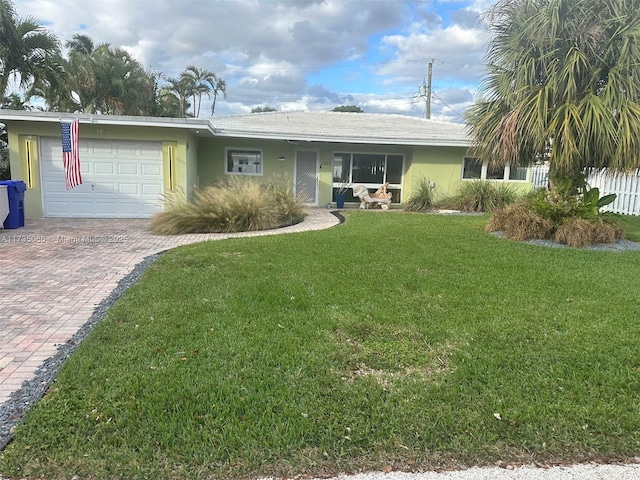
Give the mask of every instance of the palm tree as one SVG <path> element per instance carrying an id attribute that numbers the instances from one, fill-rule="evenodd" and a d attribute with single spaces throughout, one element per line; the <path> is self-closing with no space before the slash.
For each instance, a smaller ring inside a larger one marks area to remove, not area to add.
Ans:
<path id="1" fill-rule="evenodd" d="M 488 73 L 483 87 L 484 97 L 471 108 L 467 116 L 476 154 L 496 166 L 527 164 L 537 160 L 548 160 L 555 178 L 580 176 L 587 167 L 606 168 L 617 171 L 640 167 L 640 77 L 637 72 L 640 61 L 640 14 L 640 0 L 583 0 L 579 2 L 560 0 L 500 0 L 486 15 L 493 37 L 486 59 Z"/>
<path id="2" fill-rule="evenodd" d="M 217 98 L 219 94 L 222 94 L 225 99 L 227 98 L 226 87 L 226 83 L 222 78 L 217 77 L 215 82 L 215 86 L 213 83 L 212 85 L 213 101 L 212 105 L 211 114 L 213 116 L 215 111 L 216 103 Z"/>
<path id="3" fill-rule="evenodd" d="M 60 58 L 60 45 L 58 39 L 43 28 L 35 18 L 31 17 L 21 19 L 17 19 L 12 3 L 8 0 L 0 0 L 0 33 L 2 40 L 0 44 L 0 97 L 5 97 L 10 77 L 19 75 L 21 88 L 26 88 L 35 80 L 42 77 L 47 78 L 59 71 L 57 63 Z"/>
<path id="4" fill-rule="evenodd" d="M 191 81 L 192 92 L 194 113 L 195 118 L 199 116 L 202 96 L 205 95 L 209 98 L 213 87 L 217 79 L 215 73 L 205 69 L 200 69 L 193 65 L 189 65 L 181 75 L 181 77 L 184 77 Z"/>
<path id="5" fill-rule="evenodd" d="M 179 104 L 179 108 L 180 118 L 183 118 L 187 116 L 187 110 L 189 105 L 187 100 L 193 93 L 193 80 L 187 76 L 181 75 L 179 79 L 173 78 L 168 78 L 167 80 L 169 85 L 166 88 L 168 92 L 172 93 L 177 97 Z"/>
<path id="6" fill-rule="evenodd" d="M 138 61 L 131 57 L 129 53 L 119 48 L 114 49 L 105 44 L 97 47 L 91 57 L 93 61 L 93 70 L 95 85 L 95 92 L 92 102 L 91 108 L 95 111 L 106 114 L 145 115 L 150 115 L 155 107 L 155 79 L 142 66 Z"/>
<path id="7" fill-rule="evenodd" d="M 74 34 L 71 40 L 66 42 L 66 46 L 69 50 L 70 56 L 77 55 L 84 55 L 89 56 L 95 52 L 95 46 L 93 41 L 88 35 L 82 34 Z"/>

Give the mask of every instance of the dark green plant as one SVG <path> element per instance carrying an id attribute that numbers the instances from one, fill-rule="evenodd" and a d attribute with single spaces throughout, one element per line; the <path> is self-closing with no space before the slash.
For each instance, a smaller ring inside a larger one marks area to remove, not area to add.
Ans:
<path id="1" fill-rule="evenodd" d="M 544 218 L 551 220 L 554 224 L 558 224 L 562 223 L 563 219 L 568 218 L 575 217 L 579 209 L 579 202 L 578 197 L 562 195 L 557 190 L 545 190 L 543 189 L 538 191 L 528 203 L 531 209 L 537 214 Z"/>
<path id="2" fill-rule="evenodd" d="M 617 195 L 615 194 L 610 194 L 600 197 L 600 193 L 598 188 L 593 188 L 583 193 L 579 212 L 579 216 L 586 218 L 594 218 L 599 216 L 601 208 L 612 203 L 616 199 Z"/>
<path id="3" fill-rule="evenodd" d="M 554 222 L 554 224 L 559 225 L 572 218 L 577 217 L 588 219 L 597 219 L 601 214 L 599 209 L 613 202 L 616 198 L 616 194 L 611 194 L 600 197 L 600 193 L 598 188 L 586 189 L 580 192 L 582 196 L 577 196 L 569 193 L 571 190 L 561 190 L 557 188 L 549 191 L 545 190 L 538 191 L 528 202 L 529 205 L 535 213 Z M 567 182 L 562 188 L 569 186 Z"/>
<path id="4" fill-rule="evenodd" d="M 408 199 L 403 206 L 404 210 L 414 212 L 422 212 L 431 209 L 434 205 L 434 188 L 431 184 L 431 181 L 423 177 L 420 177 L 415 184 Z"/>

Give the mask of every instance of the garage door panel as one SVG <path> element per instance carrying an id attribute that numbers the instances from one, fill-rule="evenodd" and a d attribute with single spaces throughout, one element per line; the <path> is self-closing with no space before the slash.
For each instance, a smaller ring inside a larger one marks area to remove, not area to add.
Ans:
<path id="1" fill-rule="evenodd" d="M 145 184 L 143 185 L 142 186 L 142 195 L 149 198 L 149 197 L 158 198 L 163 194 L 163 190 L 162 186 L 158 185 L 153 185 Z"/>
<path id="2" fill-rule="evenodd" d="M 62 200 L 57 201 L 55 200 L 51 200 L 49 205 L 48 212 L 50 212 L 50 216 L 68 216 L 67 213 L 73 207 L 73 211 L 78 213 L 78 216 L 89 216 L 93 210 L 93 202 L 90 200 L 85 201 L 77 200 L 73 202 Z"/>
<path id="3" fill-rule="evenodd" d="M 118 162 L 117 167 L 118 175 L 122 176 L 123 175 L 130 175 L 135 176 L 139 175 L 139 165 L 134 163 L 124 162 Z"/>
<path id="4" fill-rule="evenodd" d="M 99 161 L 94 163 L 94 168 L 93 172 L 97 175 L 115 175 L 115 165 L 113 162 Z"/>
<path id="5" fill-rule="evenodd" d="M 118 186 L 118 190 L 120 194 L 124 195 L 128 195 L 139 196 L 141 193 L 141 189 L 139 184 L 133 184 L 119 183 Z"/>
<path id="6" fill-rule="evenodd" d="M 116 152 L 114 151 L 113 144 L 107 141 L 99 142 L 93 141 L 90 145 L 88 150 L 93 154 L 98 157 L 107 158 L 113 158 Z"/>
<path id="7" fill-rule="evenodd" d="M 108 196 L 110 197 L 117 193 L 117 184 L 114 183 L 100 182 L 97 183 L 92 181 L 92 187 L 93 191 L 96 196 Z"/>
<path id="8" fill-rule="evenodd" d="M 62 217 L 94 217 L 98 218 L 123 217 L 132 218 L 149 217 L 162 210 L 163 175 L 162 160 L 162 148 L 160 142 L 139 142 L 99 140 L 80 141 L 80 163 L 84 183 L 70 190 L 66 189 L 62 158 L 60 138 L 41 138 L 41 163 L 44 211 L 45 216 Z"/>
<path id="9" fill-rule="evenodd" d="M 146 204 L 143 206 L 144 210 L 144 216 L 146 217 L 150 217 L 157 213 L 163 211 L 163 207 L 161 203 L 157 203 L 155 204 Z"/>
<path id="10" fill-rule="evenodd" d="M 153 164 L 149 164 L 145 163 L 140 166 L 141 168 L 141 174 L 145 176 L 150 176 L 154 177 L 161 176 L 162 174 L 162 165 Z"/>
<path id="11" fill-rule="evenodd" d="M 49 212 L 51 212 L 51 214 L 55 216 L 57 214 L 62 215 L 66 213 L 68 209 L 68 202 L 62 201 L 63 202 L 55 201 L 50 201 L 48 207 Z"/>
<path id="12" fill-rule="evenodd" d="M 53 196 L 55 194 L 62 194 L 66 193 L 66 186 L 64 181 L 45 180 L 43 184 L 43 189 L 44 189 Z"/>

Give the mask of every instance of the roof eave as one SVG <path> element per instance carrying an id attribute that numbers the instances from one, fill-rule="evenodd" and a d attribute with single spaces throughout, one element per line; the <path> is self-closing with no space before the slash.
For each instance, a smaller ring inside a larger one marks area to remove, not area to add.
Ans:
<path id="1" fill-rule="evenodd" d="M 0 118 L 4 121 L 26 121 L 56 123 L 62 121 L 80 120 L 80 124 L 149 127 L 175 128 L 199 131 L 207 131 L 212 137 L 214 134 L 213 129 L 209 120 L 194 119 L 189 118 L 147 117 L 118 116 L 112 115 L 76 114 L 64 113 L 19 111 L 5 110 L 0 110 Z"/>
<path id="2" fill-rule="evenodd" d="M 465 147 L 469 147 L 471 143 L 467 140 L 443 139 L 417 139 L 403 138 L 403 139 L 391 137 L 387 138 L 381 137 L 371 138 L 335 136 L 282 134 L 258 132 L 234 131 L 215 129 L 213 134 L 217 137 L 238 138 L 246 138 L 270 140 L 310 142 L 337 143 L 358 144 L 376 144 L 399 145 L 426 146 Z"/>

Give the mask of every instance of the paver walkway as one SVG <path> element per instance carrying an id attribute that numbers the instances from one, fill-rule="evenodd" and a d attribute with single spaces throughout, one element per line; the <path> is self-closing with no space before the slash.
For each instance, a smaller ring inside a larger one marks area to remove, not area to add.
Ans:
<path id="1" fill-rule="evenodd" d="M 32 379 L 39 366 L 56 352 L 58 345 L 67 342 L 90 318 L 95 307 L 115 289 L 119 281 L 147 256 L 181 245 L 224 238 L 281 234 L 328 228 L 340 222 L 328 209 L 310 209 L 309 214 L 301 224 L 275 230 L 234 234 L 215 234 L 164 236 L 152 235 L 147 229 L 149 221 L 138 219 L 48 219 L 28 220 L 25 227 L 12 230 L 0 230 L 0 404 L 6 401 L 12 392 L 19 389 L 23 381 Z"/>

